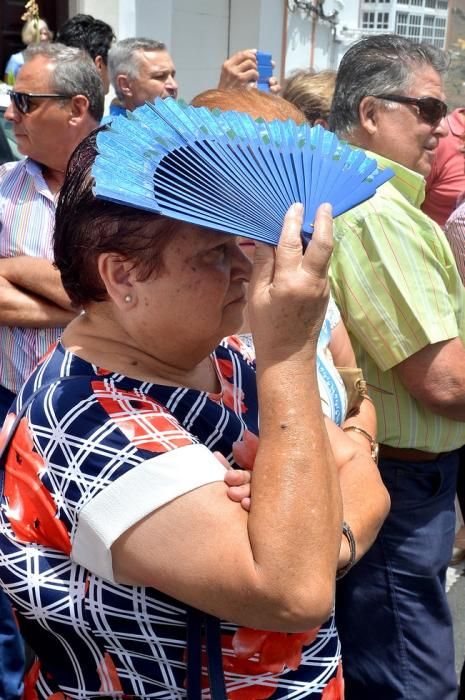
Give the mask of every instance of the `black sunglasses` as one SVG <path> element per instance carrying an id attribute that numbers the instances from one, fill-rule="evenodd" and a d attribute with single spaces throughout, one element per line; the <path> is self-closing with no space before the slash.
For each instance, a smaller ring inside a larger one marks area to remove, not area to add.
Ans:
<path id="1" fill-rule="evenodd" d="M 418 108 L 419 116 L 427 123 L 433 126 L 438 124 L 446 115 L 448 110 L 447 104 L 438 98 L 432 97 L 421 97 L 417 98 L 394 94 L 383 94 L 379 95 L 374 95 L 375 98 L 384 100 L 413 105 Z"/>
<path id="2" fill-rule="evenodd" d="M 46 99 L 70 99 L 71 95 L 57 94 L 27 93 L 9 90 L 9 95 L 15 107 L 20 113 L 25 114 L 29 112 L 31 105 L 30 100 L 35 98 Z"/>

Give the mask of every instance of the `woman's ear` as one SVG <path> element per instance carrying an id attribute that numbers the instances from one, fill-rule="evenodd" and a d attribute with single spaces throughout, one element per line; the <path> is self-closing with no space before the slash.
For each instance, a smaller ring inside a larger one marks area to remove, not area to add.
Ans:
<path id="1" fill-rule="evenodd" d="M 98 259 L 98 271 L 109 297 L 118 308 L 125 310 L 134 306 L 137 300 L 137 295 L 134 283 L 136 279 L 134 263 L 118 254 L 111 252 L 101 253 Z"/>
<path id="2" fill-rule="evenodd" d="M 375 134 L 378 128 L 378 123 L 380 111 L 380 107 L 379 100 L 372 96 L 365 96 L 361 101 L 359 107 L 359 121 L 361 129 L 365 131 L 370 136 Z"/>

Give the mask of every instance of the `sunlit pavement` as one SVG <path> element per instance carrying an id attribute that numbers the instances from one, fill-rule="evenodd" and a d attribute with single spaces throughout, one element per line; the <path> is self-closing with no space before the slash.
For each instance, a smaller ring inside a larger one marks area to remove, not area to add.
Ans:
<path id="1" fill-rule="evenodd" d="M 460 672 L 465 655 L 465 561 L 462 561 L 460 564 L 449 568 L 447 572 L 447 583 L 448 597 L 453 616 L 456 654 L 456 664 L 457 672 Z"/>

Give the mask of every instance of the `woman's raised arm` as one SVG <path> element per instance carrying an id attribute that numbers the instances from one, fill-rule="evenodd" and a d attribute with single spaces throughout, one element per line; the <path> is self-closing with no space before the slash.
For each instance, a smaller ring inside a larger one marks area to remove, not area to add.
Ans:
<path id="1" fill-rule="evenodd" d="M 198 488 L 161 507 L 122 535 L 112 547 L 114 573 L 117 581 L 152 586 L 184 602 L 241 625 L 285 631 L 302 631 L 322 623 L 329 615 L 333 604 L 335 576 L 341 539 L 342 509 L 337 470 L 329 444 L 320 403 L 316 374 L 316 345 L 328 298 L 327 268 L 332 248 L 332 223 L 329 207 L 323 206 L 318 213 L 313 240 L 303 255 L 300 234 L 303 208 L 296 204 L 287 214 L 280 243 L 276 250 L 258 245 L 249 293 L 249 306 L 257 353 L 257 377 L 260 413 L 260 440 L 254 467 L 254 495 L 249 515 L 226 496 L 226 484 L 219 482 Z"/>

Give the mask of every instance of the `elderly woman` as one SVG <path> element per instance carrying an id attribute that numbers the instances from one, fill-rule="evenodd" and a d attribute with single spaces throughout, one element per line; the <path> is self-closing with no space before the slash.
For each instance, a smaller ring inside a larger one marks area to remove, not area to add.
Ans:
<path id="1" fill-rule="evenodd" d="M 164 698 L 228 697 L 237 700 L 286 697 L 343 698 L 340 652 L 332 611 L 336 573 L 369 547 L 386 513 L 387 499 L 371 456 L 340 432 L 332 450 L 326 432 L 316 378 L 316 348 L 328 297 L 326 270 L 331 248 L 331 218 L 327 206 L 320 207 L 312 243 L 303 254 L 301 243 L 302 206 L 296 204 L 288 211 L 278 248 L 258 245 L 253 268 L 233 235 L 200 228 L 96 198 L 92 191 L 93 142 L 87 139 L 73 156 L 57 209 L 55 255 L 66 292 L 85 311 L 73 321 L 24 386 L 14 411 L 29 402 L 7 452 L 0 536 L 0 578 L 17 611 L 23 633 L 39 656 L 26 681 L 26 697 L 41 698 L 151 697 Z M 254 466 L 253 496 L 249 514 L 227 495 L 223 464 L 212 453 L 217 450 L 233 467 Z M 371 501 L 348 526 L 343 527 L 341 474 L 362 474 Z M 237 339 L 226 339 L 241 326 L 249 279 L 249 309 L 257 359 L 256 371 Z M 206 647 L 199 643 L 205 629 Z"/>
<path id="2" fill-rule="evenodd" d="M 318 344 L 317 361 L 318 383 L 323 412 L 330 419 L 327 423 L 328 431 L 334 430 L 332 424 L 336 423 L 355 440 L 371 450 L 375 447 L 376 423 L 375 410 L 366 390 L 366 384 L 363 380 L 361 371 L 356 368 L 356 361 L 350 339 L 334 300 L 330 297 Z M 248 90 L 234 89 L 225 90 L 211 89 L 198 94 L 192 101 L 193 106 L 225 111 L 234 110 L 268 122 L 275 120 L 285 121 L 290 119 L 299 124 L 304 123 L 308 116 L 292 101 L 252 89 Z M 240 333 L 241 339 L 251 348 L 253 357 L 253 344 L 246 313 L 245 320 Z M 240 244 L 246 254 L 253 259 L 255 243 L 251 238 L 242 238 Z"/>

